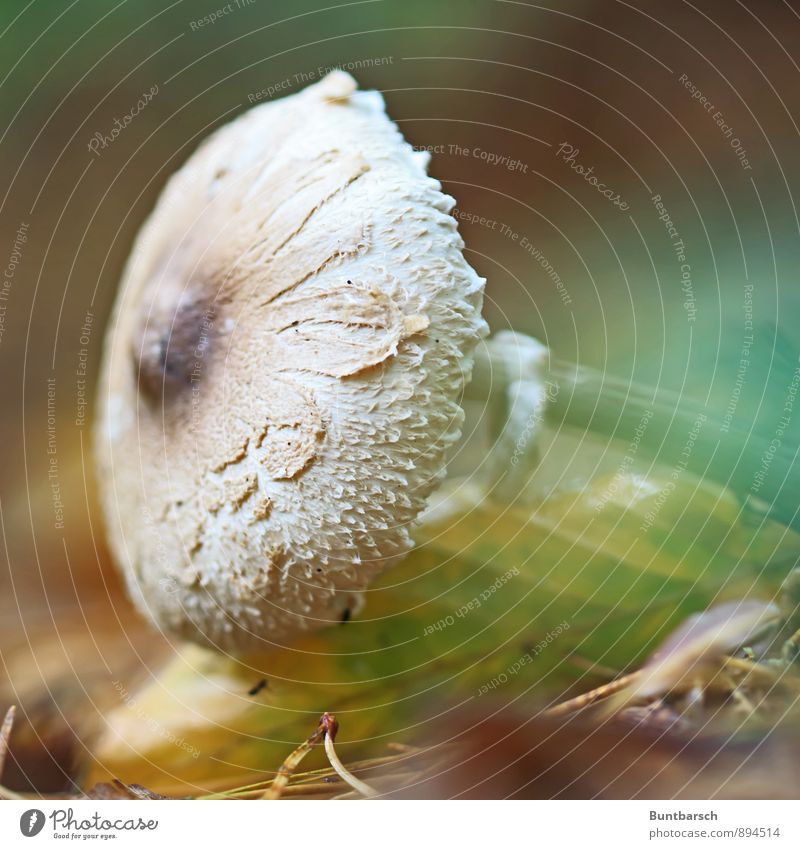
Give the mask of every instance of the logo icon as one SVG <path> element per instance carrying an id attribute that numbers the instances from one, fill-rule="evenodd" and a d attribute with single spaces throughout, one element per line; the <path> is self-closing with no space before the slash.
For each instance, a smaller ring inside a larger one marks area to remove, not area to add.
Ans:
<path id="1" fill-rule="evenodd" d="M 22 814 L 20 821 L 20 829 L 22 834 L 28 837 L 32 837 L 38 835 L 42 830 L 45 824 L 45 815 L 41 810 L 35 809 L 30 809 Z"/>

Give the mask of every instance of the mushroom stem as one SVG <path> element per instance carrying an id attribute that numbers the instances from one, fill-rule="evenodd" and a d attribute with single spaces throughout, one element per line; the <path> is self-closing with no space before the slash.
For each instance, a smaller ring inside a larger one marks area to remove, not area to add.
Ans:
<path id="1" fill-rule="evenodd" d="M 511 331 L 503 331 L 494 335 L 476 350 L 474 366 L 466 398 L 486 403 L 492 447 L 486 462 L 487 488 L 494 496 L 506 499 L 514 498 L 527 484 L 538 459 L 537 436 L 545 416 L 549 399 L 559 388 L 547 379 L 548 348 L 531 337 Z"/>
<path id="2" fill-rule="evenodd" d="M 724 423 L 706 403 L 676 392 L 629 381 L 602 371 L 551 357 L 549 351 L 530 337 L 504 330 L 479 347 L 467 398 L 490 402 L 492 439 L 491 474 L 495 480 L 502 478 L 510 483 L 499 490 L 505 495 L 527 483 L 535 463 L 535 428 L 543 423 L 553 427 L 569 426 L 590 434 L 629 441 L 637 434 L 639 451 L 660 463 L 670 465 L 678 464 L 699 476 L 719 482 L 744 499 L 756 493 L 764 503 L 761 509 L 788 525 L 800 530 L 800 516 L 791 495 L 800 485 L 800 464 L 796 463 L 800 445 L 790 442 L 788 433 L 776 448 L 773 434 L 758 431 L 751 421 L 746 427 L 735 422 Z M 772 456 L 769 475 L 758 475 L 764 456 Z M 513 475 L 508 475 L 509 463 L 518 466 Z M 691 451 L 685 450 L 691 440 Z"/>

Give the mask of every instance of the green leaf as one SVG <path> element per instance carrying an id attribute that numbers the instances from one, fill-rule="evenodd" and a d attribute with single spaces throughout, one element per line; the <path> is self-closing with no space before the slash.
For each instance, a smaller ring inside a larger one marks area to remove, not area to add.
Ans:
<path id="1" fill-rule="evenodd" d="M 717 600 L 754 594 L 770 599 L 798 555 L 800 538 L 785 528 L 746 513 L 729 493 L 686 476 L 675 479 L 627 475 L 600 479 L 526 507 L 495 504 L 465 486 L 451 485 L 452 495 L 420 525 L 415 550 L 366 593 L 365 608 L 355 619 L 259 657 L 234 660 L 194 647 L 184 647 L 155 679 L 108 716 L 109 728 L 96 750 L 99 764 L 87 779 L 90 784 L 113 776 L 175 793 L 174 785 L 208 788 L 277 768 L 288 752 L 311 732 L 323 710 L 337 714 L 341 728 L 337 743 L 343 760 L 383 754 L 386 742 L 416 740 L 429 722 L 451 706 L 468 701 L 525 699 L 530 711 L 588 688 L 586 663 L 621 671 L 637 665 L 680 622 Z M 247 693 L 262 678 L 268 683 L 255 697 Z"/>

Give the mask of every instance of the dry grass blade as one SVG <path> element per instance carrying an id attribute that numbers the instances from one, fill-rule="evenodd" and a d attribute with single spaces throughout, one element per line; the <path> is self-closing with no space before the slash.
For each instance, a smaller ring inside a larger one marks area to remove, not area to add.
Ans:
<path id="1" fill-rule="evenodd" d="M 228 787 L 196 798 L 203 800 L 218 799 L 254 800 L 266 798 L 321 799 L 339 798 L 347 784 L 346 797 L 365 796 L 362 792 L 349 792 L 353 784 L 345 780 L 332 765 L 304 772 L 297 772 L 296 768 L 300 760 L 310 751 L 311 746 L 307 740 L 285 760 L 281 774 L 285 776 L 275 788 L 277 777 L 242 786 L 228 781 Z M 400 787 L 424 779 L 430 770 L 437 770 L 446 765 L 452 765 L 457 757 L 458 747 L 452 746 L 420 747 L 397 743 L 390 743 L 386 746 L 396 753 L 390 755 L 359 760 L 348 764 L 344 771 L 354 779 L 357 774 L 368 773 L 390 792 Z M 315 744 L 321 741 L 320 727 L 309 739 Z M 355 778 L 357 782 L 374 791 L 374 788 Z"/>
<path id="2" fill-rule="evenodd" d="M 782 677 L 785 670 L 772 666 L 742 658 L 732 657 L 725 657 L 722 661 L 724 668 L 745 680 L 764 686 L 772 686 Z"/>
<path id="3" fill-rule="evenodd" d="M 716 674 L 717 665 L 709 675 L 709 667 L 719 663 L 726 652 L 748 642 L 775 625 L 780 620 L 780 612 L 774 604 L 753 600 L 745 600 L 721 604 L 690 617 L 663 642 L 657 651 L 645 664 L 635 682 L 607 704 L 607 716 L 618 712 L 634 701 L 651 699 L 686 685 L 704 683 Z"/>
<path id="4" fill-rule="evenodd" d="M 307 792 L 314 794 L 324 791 L 326 795 L 331 796 L 335 793 L 340 780 L 335 770 L 329 766 L 323 768 L 292 774 L 290 783 L 284 787 L 280 797 L 297 796 L 303 797 Z M 246 785 L 236 784 L 234 779 L 228 778 L 219 780 L 220 790 L 195 797 L 200 800 L 239 799 L 262 799 L 265 791 L 272 787 L 275 779 L 271 778 Z M 409 751 L 403 751 L 398 754 L 361 760 L 349 765 L 351 771 L 372 770 L 383 768 L 398 767 L 425 750 L 408 747 Z"/>
<path id="5" fill-rule="evenodd" d="M 608 683 L 599 686 L 587 692 L 570 699 L 544 711 L 542 715 L 548 718 L 562 717 L 574 713 L 613 695 L 633 683 L 640 674 L 638 670 Z"/>
<path id="6" fill-rule="evenodd" d="M 665 691 L 691 676 L 707 658 L 719 659 L 726 652 L 748 642 L 778 620 L 779 612 L 775 605 L 757 601 L 742 601 L 718 605 L 706 611 L 691 617 L 664 642 L 657 653 L 647 663 L 642 671 L 642 677 L 636 688 L 638 696 L 649 697 Z"/>
<path id="7" fill-rule="evenodd" d="M 701 688 L 704 697 L 709 696 L 713 705 L 727 704 L 748 716 L 755 716 L 763 705 L 769 706 L 766 696 L 779 691 L 800 694 L 800 679 L 786 657 L 800 640 L 800 632 L 785 643 L 779 659 L 755 661 L 750 658 L 726 656 L 725 652 L 776 625 L 778 612 L 772 604 L 748 601 L 720 605 L 691 617 L 673 632 L 641 669 L 622 676 L 542 711 L 541 716 L 547 719 L 568 717 L 593 706 L 600 706 L 600 716 L 607 718 L 614 714 L 651 724 L 671 714 L 662 697 L 670 694 L 675 705 L 675 698 L 689 698 Z M 670 724 L 677 728 L 678 713 L 673 712 Z M 717 710 L 715 718 L 723 715 Z M 630 707 L 635 701 L 639 707 Z"/>
<path id="8" fill-rule="evenodd" d="M 318 727 L 306 740 L 285 759 L 268 789 L 259 798 L 266 800 L 275 800 L 281 797 L 297 767 L 317 743 L 321 741 L 325 734 L 325 728 L 321 719 Z"/>

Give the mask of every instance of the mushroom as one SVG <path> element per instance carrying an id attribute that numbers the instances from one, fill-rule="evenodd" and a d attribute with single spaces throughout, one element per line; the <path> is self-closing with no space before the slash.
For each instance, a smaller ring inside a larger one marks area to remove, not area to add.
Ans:
<path id="1" fill-rule="evenodd" d="M 483 281 L 465 261 L 450 199 L 426 172 L 428 154 L 413 151 L 389 119 L 379 93 L 357 91 L 353 78 L 338 70 L 300 93 L 256 107 L 213 134 L 170 180 L 132 249 L 108 331 L 100 387 L 96 448 L 101 496 L 112 548 L 136 606 L 164 631 L 224 650 L 242 651 L 281 645 L 298 634 L 349 618 L 371 580 L 409 551 L 413 523 L 444 475 L 446 449 L 459 437 L 463 416 L 459 401 L 486 326 L 481 316 Z"/>

